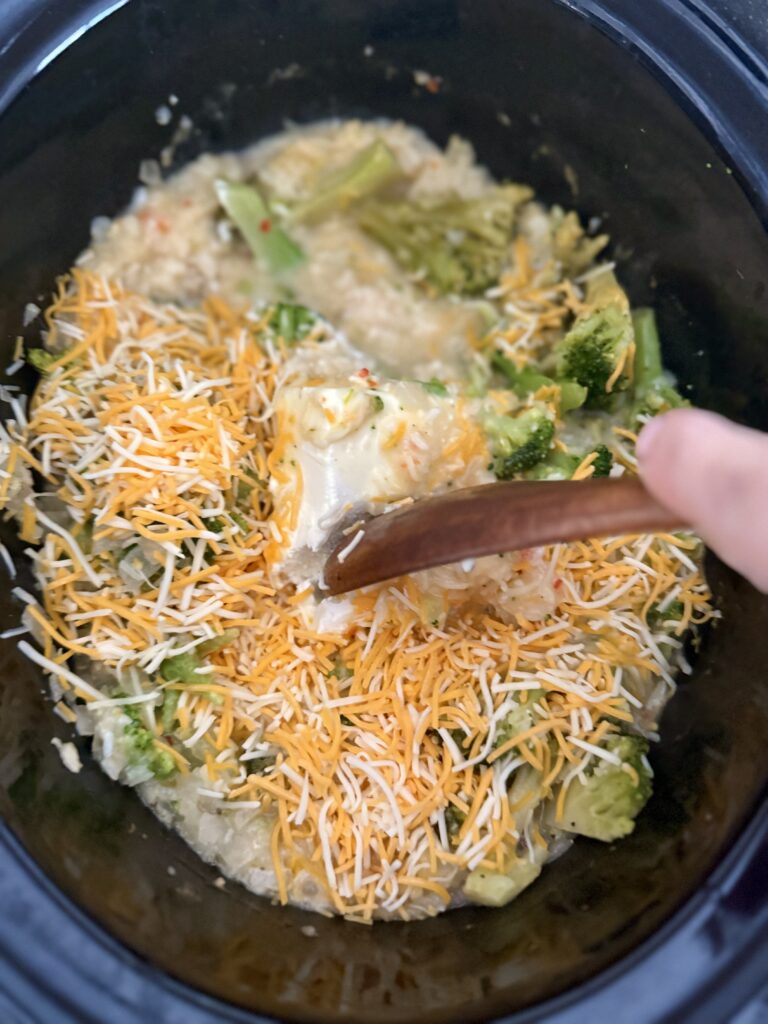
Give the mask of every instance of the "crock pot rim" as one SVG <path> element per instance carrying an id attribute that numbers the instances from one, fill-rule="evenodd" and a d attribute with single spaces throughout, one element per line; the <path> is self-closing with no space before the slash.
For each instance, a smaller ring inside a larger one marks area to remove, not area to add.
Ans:
<path id="1" fill-rule="evenodd" d="M 501 1024 L 577 1024 L 589 1008 L 588 1001 L 610 988 L 619 996 L 623 979 L 630 977 L 674 937 L 679 935 L 691 944 L 708 929 L 716 927 L 723 913 L 721 904 L 768 855 L 768 799 L 763 799 L 758 809 L 721 861 L 695 893 L 651 935 L 630 952 L 591 978 L 544 1002 L 495 1019 Z M 46 904 L 60 911 L 92 940 L 103 954 L 142 977 L 142 982 L 172 994 L 186 1005 L 208 1012 L 215 1010 L 218 1019 L 238 1024 L 254 1024 L 278 1020 L 218 999 L 173 977 L 141 958 L 78 905 L 44 872 L 8 825 L 0 818 L 0 868 L 5 860 L 12 863 L 31 881 Z M 759 953 L 762 943 L 754 938 L 768 936 L 768 915 L 768 910 L 744 926 L 740 934 L 738 957 L 749 981 L 738 987 L 738 1001 L 728 1008 L 730 1013 L 742 1008 L 765 982 L 764 967 Z M 678 964 L 676 1011 L 700 994 L 698 977 L 685 977 L 686 964 Z M 12 960 L 16 931 L 12 920 L 0 917 L 0 952 L 4 961 Z M 730 949 L 727 963 L 718 963 L 717 956 L 710 956 L 712 972 L 708 979 L 708 988 L 716 987 L 721 974 L 734 959 L 736 951 Z M 577 1009 L 577 1016 L 570 1015 L 572 1009 Z M 114 1018 L 113 1024 L 120 1024 L 120 1018 Z"/>
<path id="2" fill-rule="evenodd" d="M 632 0 L 553 0 L 558 4 L 585 18 L 600 31 L 632 52 L 646 69 L 662 82 L 695 124 L 715 147 L 736 177 L 764 226 L 768 229 L 768 53 L 761 54 L 741 35 L 707 7 L 705 0 L 659 0 L 652 6 Z M 711 63 L 709 81 L 718 85 L 707 87 L 696 79 L 704 52 Z M 673 43 L 686 32 L 688 45 L 683 54 Z"/>
<path id="3" fill-rule="evenodd" d="M 764 224 L 768 227 L 768 130 L 760 131 L 756 117 L 768 127 L 768 54 L 760 54 L 747 40 L 707 6 L 706 0 L 658 0 L 650 11 L 649 5 L 631 0 L 550 0 L 590 22 L 596 29 L 627 49 L 679 99 L 689 115 L 729 163 Z M 0 117 L 24 88 L 62 52 L 106 18 L 120 10 L 133 0 L 73 0 L 52 6 L 49 0 L 5 0 L 6 41 L 0 48 Z M 717 90 L 694 80 L 703 48 L 712 63 L 710 81 L 718 83 Z M 679 37 L 674 30 L 684 31 L 695 44 L 682 53 L 669 42 Z"/>

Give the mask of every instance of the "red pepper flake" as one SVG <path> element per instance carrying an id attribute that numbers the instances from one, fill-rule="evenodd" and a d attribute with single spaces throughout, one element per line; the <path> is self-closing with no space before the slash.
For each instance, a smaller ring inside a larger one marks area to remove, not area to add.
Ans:
<path id="1" fill-rule="evenodd" d="M 270 233 L 272 225 L 270 220 L 265 218 L 261 221 L 259 226 L 262 233 Z"/>
<path id="2" fill-rule="evenodd" d="M 555 589 L 559 589 L 562 587 L 563 583 L 562 579 L 558 578 L 554 580 L 554 584 L 553 585 Z"/>
<path id="3" fill-rule="evenodd" d="M 367 368 L 363 368 L 359 371 L 358 376 L 363 379 L 367 378 L 370 374 L 370 370 Z"/>
<path id="4" fill-rule="evenodd" d="M 167 218 L 160 214 L 150 207 L 147 207 L 138 212 L 137 217 L 141 223 L 163 234 L 168 233 L 171 225 Z"/>
<path id="5" fill-rule="evenodd" d="M 430 74 L 429 72 L 422 70 L 415 70 L 413 74 L 414 80 L 417 85 L 422 87 L 432 94 L 437 94 L 440 90 L 443 79 L 439 76 Z"/>

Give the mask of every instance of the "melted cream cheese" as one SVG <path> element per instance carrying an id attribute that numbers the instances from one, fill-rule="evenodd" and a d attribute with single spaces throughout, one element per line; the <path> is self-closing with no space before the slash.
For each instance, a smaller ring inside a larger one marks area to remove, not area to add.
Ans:
<path id="1" fill-rule="evenodd" d="M 352 520 L 361 513 L 379 514 L 399 500 L 424 496 L 448 484 L 455 475 L 455 467 L 443 454 L 466 430 L 455 393 L 416 381 L 380 380 L 365 369 L 349 376 L 343 385 L 287 385 L 281 390 L 275 403 L 286 441 L 282 463 L 283 481 L 272 483 L 278 521 L 282 506 L 300 496 L 299 510 L 283 556 L 287 572 L 304 576 L 313 563 L 306 560 L 306 554 L 321 552 L 341 523 Z"/>

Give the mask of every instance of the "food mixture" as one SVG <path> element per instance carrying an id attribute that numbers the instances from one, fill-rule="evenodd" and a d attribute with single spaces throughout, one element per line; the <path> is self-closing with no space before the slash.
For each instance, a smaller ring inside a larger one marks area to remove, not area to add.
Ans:
<path id="1" fill-rule="evenodd" d="M 323 592 L 322 565 L 332 539 L 359 537 L 356 521 L 439 491 L 501 480 L 574 480 L 636 472 L 636 432 L 649 417 L 685 402 L 664 370 L 652 310 L 632 309 L 603 251 L 609 239 L 583 227 L 576 214 L 541 204 L 527 186 L 495 182 L 460 138 L 441 151 L 417 130 L 400 123 L 344 121 L 285 131 L 242 153 L 203 157 L 166 181 L 152 173 L 123 217 L 94 222 L 92 244 L 59 282 L 35 347 L 17 352 L 41 374 L 31 401 L 9 388 L 13 416 L 1 431 L 0 507 L 16 518 L 39 582 L 37 596 L 16 590 L 26 604 L 20 648 L 49 674 L 56 712 L 87 736 L 105 773 L 129 786 L 205 859 L 258 894 L 358 921 L 421 918 L 467 902 L 498 906 L 513 900 L 578 835 L 610 843 L 629 834 L 652 789 L 648 753 L 691 631 L 713 617 L 698 538 L 687 534 L 617 537 L 509 553 L 419 573 L 334 599 Z"/>

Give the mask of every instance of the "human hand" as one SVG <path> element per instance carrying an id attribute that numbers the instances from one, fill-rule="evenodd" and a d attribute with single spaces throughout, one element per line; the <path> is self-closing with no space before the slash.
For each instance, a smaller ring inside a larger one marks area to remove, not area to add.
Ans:
<path id="1" fill-rule="evenodd" d="M 696 409 L 675 410 L 651 420 L 642 430 L 636 448 L 641 478 L 653 495 L 694 529 L 719 556 L 763 592 L 768 592 L 768 434 L 737 425 L 716 414 Z"/>

